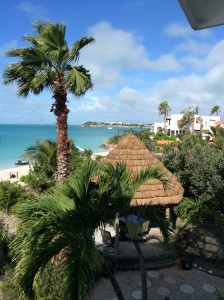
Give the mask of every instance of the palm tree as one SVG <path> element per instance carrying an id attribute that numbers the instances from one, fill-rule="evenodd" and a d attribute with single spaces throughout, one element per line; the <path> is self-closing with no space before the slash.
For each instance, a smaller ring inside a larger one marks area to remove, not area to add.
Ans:
<path id="1" fill-rule="evenodd" d="M 51 140 L 37 140 L 35 144 L 26 148 L 25 153 L 23 156 L 25 158 L 31 160 L 31 161 L 36 169 L 40 169 L 44 171 L 48 177 L 54 177 L 56 174 L 57 165 L 56 156 L 56 142 Z"/>
<path id="2" fill-rule="evenodd" d="M 189 128 L 189 131 L 191 126 L 191 133 L 194 134 L 194 127 L 195 115 L 198 114 L 199 109 L 198 106 L 194 107 L 195 106 L 190 106 L 185 109 L 180 112 L 184 115 L 183 116 L 181 120 L 180 120 L 178 125 L 180 129 L 181 128 L 184 128 L 185 126 Z"/>
<path id="3" fill-rule="evenodd" d="M 198 225 L 204 225 L 206 221 L 212 221 L 216 223 L 223 223 L 223 217 L 219 210 L 219 203 L 217 199 L 213 196 L 204 194 L 196 199 L 184 198 L 174 209 L 175 214 L 180 216 L 182 221 L 179 226 L 179 229 L 182 231 L 189 225 L 193 226 Z M 205 245 L 206 243 L 205 228 L 203 228 L 202 236 L 203 248 L 201 254 L 205 256 Z"/>
<path id="4" fill-rule="evenodd" d="M 33 165 L 33 169 L 37 172 L 41 172 L 45 173 L 47 177 L 56 178 L 57 164 L 56 154 L 57 150 L 57 143 L 54 141 L 48 139 L 46 140 L 37 140 L 35 144 L 30 146 L 26 148 L 25 153 L 22 157 L 31 161 Z M 87 150 L 81 151 L 74 145 L 74 141 L 70 139 L 69 141 L 70 163 L 70 173 L 72 173 L 78 165 L 78 161 L 79 161 L 81 157 L 91 157 L 92 153 L 91 150 Z"/>
<path id="5" fill-rule="evenodd" d="M 196 119 L 196 123 L 199 123 L 200 125 L 200 136 L 202 139 L 202 135 L 203 123 L 203 118 L 200 116 L 199 115 Z"/>
<path id="6" fill-rule="evenodd" d="M 98 199 L 94 195 L 94 190 L 98 189 L 98 184 L 92 182 L 93 177 L 99 174 L 99 164 L 95 161 L 89 160 L 84 160 L 83 164 L 77 171 L 74 177 L 64 185 L 53 193 L 44 195 L 32 203 L 24 205 L 19 211 L 18 215 L 20 222 L 19 228 L 12 246 L 14 255 L 13 256 L 16 263 L 16 273 L 15 278 L 20 290 L 20 295 L 22 299 L 35 299 L 35 294 L 36 278 L 41 270 L 56 257 L 59 257 L 59 262 L 62 266 L 64 277 L 62 284 L 64 295 L 64 299 L 83 299 L 88 287 L 93 281 L 97 273 L 102 270 L 104 263 L 104 259 L 96 247 L 94 237 L 95 229 L 102 223 L 112 216 L 112 212 L 106 207 L 107 204 Z M 124 300 L 123 296 L 118 298 Z"/>
<path id="7" fill-rule="evenodd" d="M 101 182 L 102 190 L 105 191 L 104 195 L 105 201 L 109 201 L 111 209 L 115 212 L 118 212 L 126 217 L 126 222 L 129 233 L 134 244 L 139 257 L 139 261 L 141 273 L 142 287 L 142 299 L 147 300 L 147 283 L 146 272 L 144 264 L 144 259 L 139 242 L 139 231 L 133 223 L 129 222 L 127 216 L 130 214 L 135 214 L 158 224 L 164 237 L 165 244 L 169 241 L 169 226 L 160 209 L 149 205 L 145 205 L 134 207 L 129 204 L 140 187 L 145 181 L 156 178 L 162 182 L 165 188 L 169 188 L 169 183 L 165 174 L 157 167 L 149 167 L 140 171 L 137 175 L 133 176 L 126 168 L 126 165 L 122 164 L 117 164 L 115 167 L 108 163 L 104 175 L 106 177 L 101 177 Z M 104 188 L 106 184 L 107 189 Z"/>
<path id="8" fill-rule="evenodd" d="M 105 265 L 104 259 L 96 247 L 94 237 L 94 233 L 100 224 L 104 224 L 109 219 L 113 218 L 116 212 L 128 213 L 129 205 L 134 192 L 141 183 L 150 178 L 157 178 L 162 180 L 166 184 L 166 179 L 162 173 L 155 169 L 149 169 L 139 174 L 136 178 L 130 179 L 130 175 L 124 166 L 117 167 L 107 166 L 103 170 L 98 162 L 86 159 L 73 177 L 64 185 L 53 193 L 44 195 L 35 201 L 21 207 L 18 212 L 18 217 L 20 221 L 18 231 L 12 245 L 14 262 L 16 262 L 16 270 L 15 279 L 20 289 L 20 296 L 24 299 L 35 299 L 35 293 L 36 279 L 41 270 L 56 257 L 61 257 L 60 262 L 64 271 L 64 278 L 62 284 L 65 296 L 65 299 L 75 299 L 80 300 L 84 298 L 88 286 L 93 280 L 95 276 Z M 119 300 L 124 300 L 122 293 L 115 279 L 109 271 L 107 273 L 116 292 Z M 166 223 L 163 219 L 162 227 L 166 237 L 167 237 Z M 110 176 L 113 173 L 118 175 L 112 179 Z M 146 279 L 145 275 L 145 285 L 147 292 Z"/>
<path id="9" fill-rule="evenodd" d="M 219 111 L 220 113 L 220 106 L 219 106 L 215 105 L 217 106 L 212 107 L 211 111 L 211 115 L 216 114 L 218 116 Z"/>
<path id="10" fill-rule="evenodd" d="M 13 49 L 7 52 L 8 56 L 17 58 L 18 62 L 7 66 L 3 75 L 5 84 L 10 84 L 14 82 L 18 83 L 18 96 L 25 98 L 31 93 L 38 95 L 45 89 L 51 90 L 54 101 L 51 110 L 56 115 L 56 129 L 58 134 L 57 139 L 57 181 L 67 178 L 69 173 L 69 143 L 67 129 L 67 121 L 69 110 L 67 107 L 67 92 L 77 97 L 83 96 L 87 90 L 93 87 L 89 71 L 82 66 L 75 65 L 79 59 L 81 49 L 95 40 L 91 37 L 83 37 L 78 41 L 69 49 L 65 38 L 66 26 L 62 23 L 37 22 L 34 24 L 35 34 L 26 36 L 25 35 L 24 40 L 29 43 L 28 47 Z"/>
<path id="11" fill-rule="evenodd" d="M 159 113 L 159 114 L 164 115 L 164 130 L 166 133 L 166 119 L 168 114 L 171 110 L 167 101 L 164 101 L 160 103 L 158 107 Z"/>

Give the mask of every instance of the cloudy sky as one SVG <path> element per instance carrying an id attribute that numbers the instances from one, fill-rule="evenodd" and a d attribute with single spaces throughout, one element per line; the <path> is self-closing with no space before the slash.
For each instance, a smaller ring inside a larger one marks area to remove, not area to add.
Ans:
<path id="1" fill-rule="evenodd" d="M 222 102 L 224 95 L 224 41 L 223 26 L 197 31 L 193 31 L 189 25 L 179 5 L 177 0 L 72 0 L 24 1 L 8 0 L 1 3 L 0 21 L 1 25 L 0 46 L 0 70 L 1 74 L 0 89 L 0 124 L 55 124 L 55 119 L 50 110 L 52 100 L 50 92 L 44 92 L 38 96 L 30 95 L 25 99 L 17 98 L 17 85 L 3 86 L 2 74 L 5 67 L 13 61 L 4 55 L 8 49 L 25 46 L 21 37 L 32 32 L 32 24 L 33 20 L 65 22 L 67 27 L 66 37 L 69 45 L 84 36 L 91 36 L 95 38 L 95 43 L 82 50 L 79 63 L 84 65 L 91 73 L 94 88 L 86 93 L 84 97 L 78 99 L 68 96 L 70 113 L 69 124 L 80 124 L 86 121 L 120 121 L 134 123 L 152 123 L 156 121 L 162 121 L 163 117 L 158 114 L 158 104 L 167 99 L 172 114 L 178 114 L 188 106 L 199 106 L 199 114 L 208 115 L 214 105 L 219 105 L 221 109 L 221 118 L 223 119 L 224 106 Z"/>

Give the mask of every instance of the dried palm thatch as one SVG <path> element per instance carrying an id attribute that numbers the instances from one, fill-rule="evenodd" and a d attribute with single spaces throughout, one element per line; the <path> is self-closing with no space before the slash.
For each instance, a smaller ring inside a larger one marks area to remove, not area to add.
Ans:
<path id="1" fill-rule="evenodd" d="M 180 183 L 177 179 L 147 148 L 141 141 L 141 140 L 134 135 L 130 134 L 121 139 L 117 145 L 107 156 L 103 158 L 103 162 L 111 163 L 111 164 L 115 165 L 118 163 L 125 163 L 132 174 L 137 174 L 140 170 L 149 166 L 159 166 L 166 175 L 170 182 L 169 189 L 165 189 L 160 181 L 155 179 L 152 179 L 144 183 L 136 193 L 131 201 L 131 205 L 164 205 L 175 204 L 179 203 L 182 199 L 184 190 Z"/>

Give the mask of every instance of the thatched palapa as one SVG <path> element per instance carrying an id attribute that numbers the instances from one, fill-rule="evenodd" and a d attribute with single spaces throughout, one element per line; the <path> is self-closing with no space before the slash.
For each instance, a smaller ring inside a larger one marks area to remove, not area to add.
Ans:
<path id="1" fill-rule="evenodd" d="M 140 171 L 140 170 L 149 166 L 159 166 L 164 173 L 170 181 L 169 188 L 165 190 L 160 180 L 152 179 L 143 184 L 135 195 L 131 202 L 131 205 L 164 205 L 175 204 L 179 203 L 182 199 L 184 190 L 180 183 L 177 179 L 147 148 L 141 141 L 141 140 L 134 135 L 130 134 L 121 139 L 117 145 L 107 156 L 103 158 L 103 161 L 115 165 L 118 163 L 125 163 L 132 174 L 135 174 Z"/>

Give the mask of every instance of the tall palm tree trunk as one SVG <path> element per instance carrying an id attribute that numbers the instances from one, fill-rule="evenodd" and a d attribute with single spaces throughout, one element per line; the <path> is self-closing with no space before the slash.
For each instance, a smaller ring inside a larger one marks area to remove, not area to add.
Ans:
<path id="1" fill-rule="evenodd" d="M 107 265 L 106 267 L 105 265 L 106 273 L 111 283 L 111 285 L 112 285 L 117 296 L 118 300 L 125 300 L 125 299 L 122 292 L 120 287 L 116 279 L 115 278 L 115 277 Z"/>
<path id="2" fill-rule="evenodd" d="M 57 139 L 57 166 L 56 179 L 58 182 L 62 180 L 67 178 L 69 174 L 69 160 L 70 148 L 68 136 L 68 129 L 67 120 L 69 111 L 66 104 L 67 100 L 67 95 L 63 80 L 63 76 L 57 73 L 57 77 L 54 83 L 54 93 L 53 97 L 55 98 L 55 102 L 52 107 L 52 111 L 53 110 L 56 117 L 56 129 L 58 134 Z"/>
<path id="3" fill-rule="evenodd" d="M 164 114 L 164 131 L 166 134 L 166 124 L 167 114 Z"/>
<path id="4" fill-rule="evenodd" d="M 136 250 L 138 254 L 140 269 L 141 274 L 142 290 L 142 300 L 147 300 L 147 280 L 145 266 L 143 254 L 140 246 L 138 241 L 137 240 L 133 240 L 133 242 L 135 246 Z"/>

